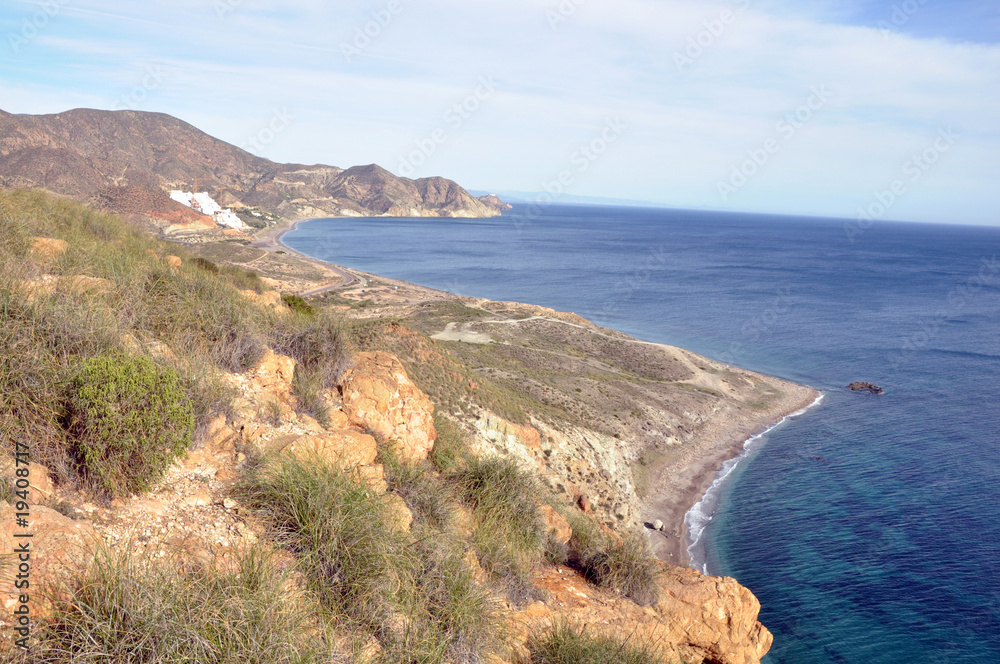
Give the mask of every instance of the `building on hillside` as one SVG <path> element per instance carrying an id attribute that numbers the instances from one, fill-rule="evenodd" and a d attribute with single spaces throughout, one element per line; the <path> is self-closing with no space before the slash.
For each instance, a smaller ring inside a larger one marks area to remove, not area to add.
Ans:
<path id="1" fill-rule="evenodd" d="M 205 192 L 192 193 L 179 190 L 173 190 L 169 193 L 171 199 L 211 217 L 220 226 L 239 230 L 243 230 L 245 226 L 241 219 L 230 210 L 225 210 Z"/>

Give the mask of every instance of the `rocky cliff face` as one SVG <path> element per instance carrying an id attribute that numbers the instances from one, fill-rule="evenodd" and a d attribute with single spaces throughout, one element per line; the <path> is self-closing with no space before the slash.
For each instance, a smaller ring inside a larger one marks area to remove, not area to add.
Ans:
<path id="1" fill-rule="evenodd" d="M 219 197 L 268 210 L 290 219 L 320 216 L 383 216 L 490 217 L 501 215 L 502 202 L 477 200 L 454 182 L 441 178 L 410 179 L 397 177 L 374 164 L 346 169 L 325 165 L 278 164 L 211 137 L 173 116 L 157 113 L 77 109 L 54 115 L 16 115 L 0 112 L 0 187 L 41 188 L 97 204 L 115 213 L 137 212 L 159 219 L 168 203 L 144 200 L 151 194 L 164 199 L 167 188 L 193 188 L 196 178 L 201 189 Z"/>
<path id="2" fill-rule="evenodd" d="M 567 620 L 599 633 L 619 636 L 628 635 L 631 642 L 653 644 L 660 649 L 662 661 L 692 664 L 756 664 L 770 649 L 774 637 L 758 620 L 760 605 L 751 592 L 730 578 L 705 576 L 694 570 L 663 564 L 659 580 L 660 600 L 651 607 L 641 608 L 629 601 L 591 586 L 571 569 L 560 567 L 545 571 L 537 579 L 538 585 L 548 593 L 548 600 L 531 605 L 516 615 L 513 621 L 514 631 L 523 638 L 531 631 L 546 627 L 554 622 Z"/>
<path id="3" fill-rule="evenodd" d="M 98 540 L 114 546 L 126 543 L 152 548 L 173 543 L 190 556 L 209 560 L 213 550 L 235 551 L 260 536 L 243 522 L 239 504 L 226 496 L 249 444 L 268 451 L 273 458 L 288 455 L 318 457 L 353 468 L 392 505 L 398 516 L 396 528 L 409 529 L 413 516 L 397 496 L 387 493 L 384 471 L 376 462 L 376 440 L 367 430 L 397 443 L 403 456 L 417 460 L 426 458 L 436 436 L 429 397 L 411 382 L 399 359 L 388 353 L 361 353 L 339 382 L 338 393 L 344 405 L 331 414 L 329 426 L 323 427 L 310 417 L 296 413 L 292 382 L 296 364 L 291 358 L 268 351 L 254 373 L 228 376 L 230 384 L 239 394 L 234 418 L 219 417 L 209 425 L 198 448 L 171 469 L 160 488 L 118 506 L 81 505 L 89 520 L 79 522 L 42 506 L 32 507 L 33 588 L 54 587 L 67 573 L 86 567 Z M 760 605 L 751 593 L 732 579 L 704 576 L 693 570 L 663 565 L 659 579 L 659 602 L 644 608 L 611 592 L 594 587 L 576 572 L 563 566 L 542 570 L 534 582 L 547 593 L 547 599 L 509 614 L 515 650 L 523 648 L 529 633 L 558 621 L 568 621 L 610 634 L 626 634 L 659 647 L 666 660 L 723 664 L 756 664 L 771 645 L 771 635 L 757 620 Z M 540 450 L 539 431 L 491 417 L 479 423 L 482 435 L 500 446 L 511 444 Z M 15 567 L 0 572 L 0 627 L 16 619 L 10 612 L 17 606 Z M 0 547 L 12 551 L 16 521 L 13 507 L 0 502 Z M 546 517 L 567 541 L 572 534 L 565 520 L 548 507 Z M 43 468 L 34 468 L 39 493 L 53 491 Z M 45 618 L 46 606 L 38 606 L 34 618 Z M 0 469 L 0 480 L 10 482 L 11 474 Z M 267 405 L 279 403 L 280 413 Z"/>
<path id="4" fill-rule="evenodd" d="M 427 396 L 409 378 L 400 360 L 389 353 L 358 353 L 354 358 L 354 366 L 346 371 L 338 383 L 344 411 L 351 425 L 372 431 L 388 442 L 398 445 L 401 457 L 416 461 L 425 460 L 432 448 L 437 435 L 433 422 L 433 406 Z"/>

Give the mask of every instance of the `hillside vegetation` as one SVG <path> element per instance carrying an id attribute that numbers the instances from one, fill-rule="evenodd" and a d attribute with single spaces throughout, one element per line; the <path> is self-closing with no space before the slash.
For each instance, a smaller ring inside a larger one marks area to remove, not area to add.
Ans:
<path id="1" fill-rule="evenodd" d="M 143 495 L 169 496 L 187 486 L 171 475 L 189 455 L 207 459 L 222 428 L 234 432 L 233 468 L 223 468 L 204 484 L 228 487 L 218 501 L 217 514 L 238 514 L 242 545 L 220 553 L 194 555 L 184 546 L 149 548 L 141 541 L 96 545 L 85 563 L 59 577 L 41 594 L 31 651 L 10 650 L 9 626 L 1 630 L 0 659 L 18 662 L 510 662 L 659 661 L 660 647 L 632 647 L 621 635 L 593 634 L 566 624 L 527 630 L 513 615 L 548 598 L 533 580 L 539 570 L 572 568 L 610 597 L 645 606 L 659 601 L 658 570 L 642 537 L 618 537 L 543 488 L 534 472 L 513 459 L 473 455 L 458 426 L 439 417 L 437 442 L 427 461 L 404 452 L 405 443 L 375 431 L 346 431 L 343 383 L 360 331 L 334 311 L 275 293 L 253 272 L 216 264 L 136 231 L 116 218 L 41 193 L 0 192 L 0 451 L 11 457 L 18 443 L 26 444 L 54 487 L 36 509 L 75 526 L 96 514 L 126 522 L 143 509 Z M 279 365 L 284 357 L 294 365 L 290 399 L 246 403 L 247 391 L 236 390 L 258 379 L 264 362 Z M 336 456 L 306 453 L 286 440 L 321 441 L 336 435 L 377 443 L 377 459 L 353 466 Z M 316 434 L 288 435 L 292 419 Z M 511 408 L 532 405 L 497 392 Z M 3 499 L 17 502 L 5 476 Z"/>

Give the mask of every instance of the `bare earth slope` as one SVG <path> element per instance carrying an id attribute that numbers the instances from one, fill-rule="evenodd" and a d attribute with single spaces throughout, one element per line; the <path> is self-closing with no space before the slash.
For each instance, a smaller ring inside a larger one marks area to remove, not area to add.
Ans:
<path id="1" fill-rule="evenodd" d="M 479 200 L 452 181 L 441 178 L 411 179 L 398 177 L 374 164 L 346 169 L 325 165 L 278 164 L 212 137 L 189 124 L 163 113 L 77 109 L 53 115 L 13 115 L 0 110 L 0 186 L 11 188 L 39 188 L 93 203 L 95 198 L 120 200 L 123 187 L 137 187 L 165 198 L 167 189 L 193 187 L 197 178 L 199 189 L 234 201 L 271 211 L 289 219 L 323 216 L 406 216 L 485 217 L 499 216 L 502 206 L 490 199 Z M 111 212 L 128 212 L 124 209 L 111 208 Z"/>

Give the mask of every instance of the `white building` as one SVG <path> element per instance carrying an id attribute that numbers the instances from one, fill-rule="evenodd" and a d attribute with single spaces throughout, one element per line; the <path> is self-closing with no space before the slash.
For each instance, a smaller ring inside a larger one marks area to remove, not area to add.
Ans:
<path id="1" fill-rule="evenodd" d="M 173 190 L 169 193 L 171 199 L 213 218 L 219 226 L 243 230 L 245 226 L 241 219 L 230 210 L 223 210 L 207 193 L 201 192 L 193 193 L 180 190 Z"/>

